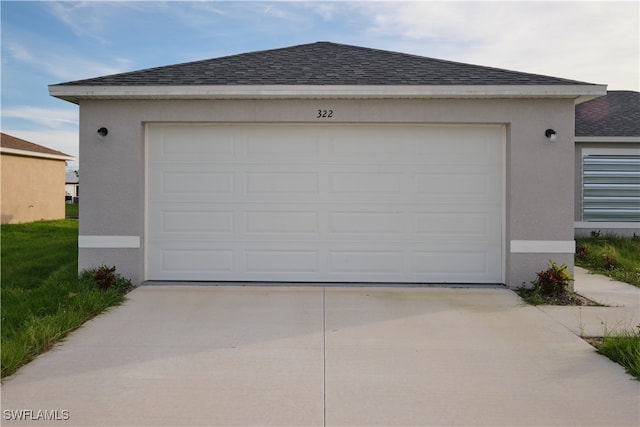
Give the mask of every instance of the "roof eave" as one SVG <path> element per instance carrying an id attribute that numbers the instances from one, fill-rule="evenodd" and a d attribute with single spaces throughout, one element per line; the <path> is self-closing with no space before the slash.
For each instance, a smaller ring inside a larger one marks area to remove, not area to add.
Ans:
<path id="1" fill-rule="evenodd" d="M 345 99 L 378 98 L 396 99 L 401 98 L 573 98 L 578 103 L 606 95 L 606 85 L 583 85 L 570 84 L 566 85 L 236 85 L 140 86 L 129 85 L 115 86 L 49 85 L 49 95 L 77 104 L 84 99 L 293 99 L 341 98 Z"/>
<path id="2" fill-rule="evenodd" d="M 73 161 L 76 158 L 63 153 L 59 154 L 47 153 L 32 151 L 16 149 L 7 147 L 0 147 L 0 153 L 26 157 L 41 158 L 55 160 Z"/>

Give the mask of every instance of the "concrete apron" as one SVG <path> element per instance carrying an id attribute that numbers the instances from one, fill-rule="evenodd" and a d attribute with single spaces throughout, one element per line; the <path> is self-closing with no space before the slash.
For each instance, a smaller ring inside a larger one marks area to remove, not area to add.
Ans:
<path id="1" fill-rule="evenodd" d="M 522 304 L 516 295 L 507 289 L 233 287 L 151 286 L 136 289 L 124 305 L 94 319 L 52 351 L 40 357 L 2 384 L 3 425 L 102 425 L 117 426 L 196 425 L 326 426 L 466 425 L 503 426 L 536 425 L 589 426 L 640 425 L 640 384 L 566 328 L 539 310 Z M 30 422 L 8 420 L 20 410 L 32 411 Z M 43 422 L 37 415 L 52 415 L 69 420 Z"/>

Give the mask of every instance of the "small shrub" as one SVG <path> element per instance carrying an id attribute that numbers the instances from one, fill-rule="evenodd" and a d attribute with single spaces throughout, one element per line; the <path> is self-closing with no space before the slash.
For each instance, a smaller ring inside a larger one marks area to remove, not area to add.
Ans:
<path id="1" fill-rule="evenodd" d="M 102 266 L 97 268 L 92 277 L 94 281 L 100 289 L 105 290 L 110 288 L 114 283 L 116 279 L 115 274 L 116 268 L 114 267 Z"/>
<path id="2" fill-rule="evenodd" d="M 133 287 L 131 280 L 127 279 L 116 273 L 116 266 L 111 267 L 104 265 L 94 269 L 86 270 L 81 273 L 80 277 L 82 280 L 90 282 L 96 285 L 99 289 L 104 291 L 112 289 L 117 291 L 122 294 L 124 294 L 131 290 Z"/>
<path id="3" fill-rule="evenodd" d="M 589 246 L 586 244 L 576 245 L 576 257 L 581 260 L 585 260 L 588 258 L 589 252 Z"/>
<path id="4" fill-rule="evenodd" d="M 559 265 L 550 259 L 548 269 L 536 273 L 536 279 L 530 283 L 534 286 L 529 288 L 521 287 L 516 292 L 528 303 L 535 305 L 545 304 L 568 305 L 582 305 L 586 303 L 585 300 L 569 290 L 570 284 L 574 278 L 566 271 L 567 267 L 565 264 Z"/>
<path id="5" fill-rule="evenodd" d="M 547 298 L 556 298 L 561 297 L 566 294 L 573 278 L 566 270 L 566 264 L 558 265 L 554 261 L 550 261 L 549 266 L 547 270 L 536 273 L 537 279 L 532 283 L 541 296 Z"/>
<path id="6" fill-rule="evenodd" d="M 605 254 L 602 257 L 602 267 L 606 270 L 612 270 L 614 267 L 614 262 L 612 258 L 609 255 Z"/>
<path id="7" fill-rule="evenodd" d="M 596 239 L 600 238 L 601 236 L 601 231 L 597 230 L 592 230 L 590 233 L 590 237 Z"/>
<path id="8" fill-rule="evenodd" d="M 613 270 L 616 266 L 615 259 L 615 255 L 613 254 L 606 253 L 602 255 L 602 267 L 606 270 Z"/>

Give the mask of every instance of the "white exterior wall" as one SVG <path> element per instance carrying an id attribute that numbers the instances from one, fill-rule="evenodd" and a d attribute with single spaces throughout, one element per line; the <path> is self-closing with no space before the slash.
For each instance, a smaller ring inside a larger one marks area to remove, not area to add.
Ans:
<path id="1" fill-rule="evenodd" d="M 92 171 L 83 175 L 83 203 L 80 215 L 80 233 L 79 268 L 83 269 L 104 264 L 115 265 L 120 273 L 137 282 L 144 280 L 145 186 L 144 124 L 148 122 L 247 122 L 342 123 L 481 123 L 505 124 L 507 128 L 505 186 L 505 275 L 508 286 L 517 287 L 534 279 L 536 271 L 544 269 L 550 259 L 573 268 L 574 99 L 478 99 L 338 100 L 86 100 L 80 102 L 80 156 L 83 170 Z M 318 109 L 334 110 L 332 119 L 316 119 Z M 547 127 L 557 131 L 557 141 L 552 142 L 543 135 Z M 102 140 L 96 132 L 102 126 L 107 127 L 110 133 Z"/>

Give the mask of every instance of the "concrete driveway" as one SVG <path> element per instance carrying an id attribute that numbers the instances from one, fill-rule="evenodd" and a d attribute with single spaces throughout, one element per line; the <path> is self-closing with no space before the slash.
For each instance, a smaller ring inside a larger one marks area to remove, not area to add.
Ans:
<path id="1" fill-rule="evenodd" d="M 65 343 L 26 366 L 2 386 L 3 425 L 80 425 L 323 426 L 523 426 L 636 426 L 640 424 L 640 384 L 565 327 L 537 308 L 523 305 L 513 292 L 502 289 L 261 287 L 147 286 L 133 290 L 127 303 L 90 322 L 67 339 Z M 11 420 L 20 414 L 30 420 L 26 422 Z M 44 421 L 38 416 L 60 418 L 56 421 Z"/>

